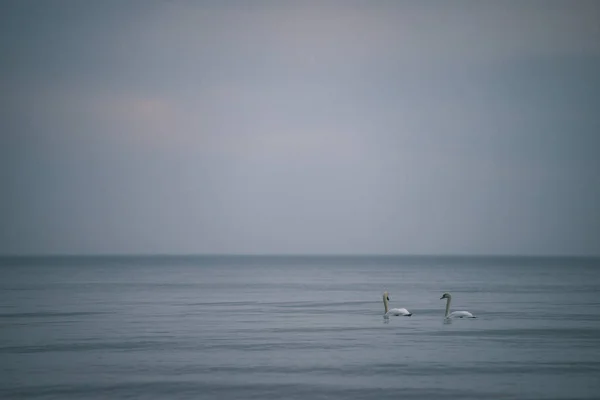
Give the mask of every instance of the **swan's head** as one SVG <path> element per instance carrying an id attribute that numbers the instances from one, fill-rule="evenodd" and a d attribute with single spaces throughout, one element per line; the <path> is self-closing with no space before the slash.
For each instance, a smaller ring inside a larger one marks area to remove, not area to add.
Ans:
<path id="1" fill-rule="evenodd" d="M 385 301 L 389 301 L 389 299 L 390 301 L 389 296 L 387 291 L 383 293 L 383 298 Z"/>
<path id="2" fill-rule="evenodd" d="M 451 297 L 452 296 L 448 293 L 444 293 L 441 297 L 440 300 L 445 299 L 450 299 Z"/>

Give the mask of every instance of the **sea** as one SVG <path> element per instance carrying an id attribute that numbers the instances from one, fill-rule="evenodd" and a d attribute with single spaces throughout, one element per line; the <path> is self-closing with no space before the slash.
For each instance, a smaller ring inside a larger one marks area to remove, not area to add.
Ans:
<path id="1" fill-rule="evenodd" d="M 48 256 L 0 258 L 0 399 L 268 399 L 600 399 L 600 258 L 564 257 L 365 256 Z M 444 291 L 452 294 L 451 310 L 470 310 L 477 319 L 444 320 L 445 300 L 439 300 Z M 384 319 L 383 291 L 389 291 L 390 307 L 405 307 L 414 315 Z"/>

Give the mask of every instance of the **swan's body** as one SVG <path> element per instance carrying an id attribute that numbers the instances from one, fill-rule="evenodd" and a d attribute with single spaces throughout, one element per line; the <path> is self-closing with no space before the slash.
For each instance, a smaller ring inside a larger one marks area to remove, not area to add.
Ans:
<path id="1" fill-rule="evenodd" d="M 383 297 L 384 308 L 385 308 L 384 318 L 389 318 L 389 316 L 412 316 L 412 312 L 411 314 L 406 308 L 397 308 L 389 309 L 388 306 L 389 296 L 387 292 L 384 292 Z"/>
<path id="2" fill-rule="evenodd" d="M 446 299 L 447 301 L 445 312 L 445 318 L 447 319 L 462 318 L 476 318 L 473 314 L 467 311 L 455 311 L 449 314 L 449 310 L 451 301 L 451 295 L 448 293 L 444 293 L 440 299 Z"/>
<path id="3" fill-rule="evenodd" d="M 476 318 L 473 314 L 467 311 L 456 311 L 447 315 L 446 318 Z"/>

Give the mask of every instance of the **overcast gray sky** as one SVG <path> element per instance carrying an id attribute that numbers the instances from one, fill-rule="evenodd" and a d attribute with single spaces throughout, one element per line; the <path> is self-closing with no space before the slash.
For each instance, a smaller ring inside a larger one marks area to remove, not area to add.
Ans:
<path id="1" fill-rule="evenodd" d="M 18 1 L 0 2 L 0 253 L 191 253 L 582 254 L 600 254 L 600 4 L 596 1 L 178 1 Z"/>

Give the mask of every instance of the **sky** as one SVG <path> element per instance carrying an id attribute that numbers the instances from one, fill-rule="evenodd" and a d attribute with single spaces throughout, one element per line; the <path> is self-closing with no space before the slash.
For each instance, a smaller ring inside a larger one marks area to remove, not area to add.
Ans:
<path id="1" fill-rule="evenodd" d="M 145 1 L 1 0 L 0 9 L 0 254 L 461 254 L 600 255 L 600 3 L 596 1 L 394 1 L 390 0 L 220 1 L 152 0 Z"/>

